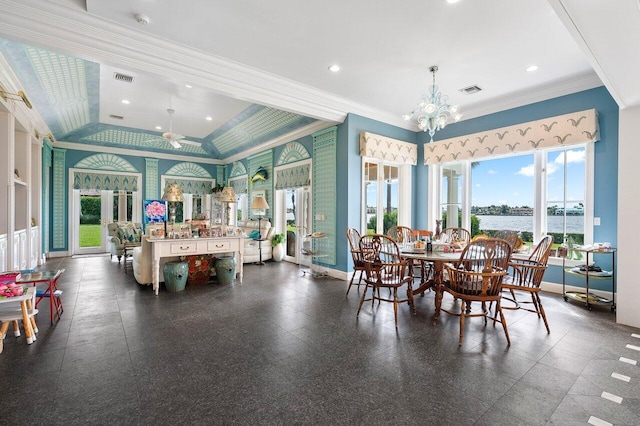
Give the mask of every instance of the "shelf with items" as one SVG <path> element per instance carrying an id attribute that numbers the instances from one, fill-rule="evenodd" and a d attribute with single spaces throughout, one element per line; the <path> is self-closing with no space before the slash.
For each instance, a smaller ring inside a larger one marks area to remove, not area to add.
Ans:
<path id="1" fill-rule="evenodd" d="M 616 249 L 611 247 L 575 248 L 571 251 L 579 253 L 584 253 L 585 261 L 584 265 L 573 267 L 567 267 L 565 257 L 563 257 L 563 297 L 566 302 L 570 299 L 585 303 L 586 308 L 591 310 L 593 305 L 610 305 L 610 310 L 615 311 L 616 307 L 615 298 L 616 286 L 615 263 L 615 257 Z M 611 298 L 602 297 L 594 293 L 590 292 L 590 280 L 611 280 Z M 585 291 L 566 291 L 566 274 L 574 276 L 579 276 L 585 279 Z M 594 255 L 611 255 L 611 271 L 602 270 L 595 265 Z"/>
<path id="2" fill-rule="evenodd" d="M 325 233 L 314 233 L 302 237 L 302 245 L 300 251 L 300 258 L 299 266 L 304 277 L 308 272 L 313 278 L 327 276 L 326 272 L 320 270 L 317 262 L 328 257 L 326 246 L 328 239 Z"/>

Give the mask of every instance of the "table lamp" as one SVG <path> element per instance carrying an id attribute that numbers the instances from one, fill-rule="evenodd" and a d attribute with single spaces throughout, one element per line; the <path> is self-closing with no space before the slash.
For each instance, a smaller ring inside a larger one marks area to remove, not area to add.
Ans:
<path id="1" fill-rule="evenodd" d="M 171 183 L 166 186 L 163 194 L 162 199 L 168 202 L 169 204 L 170 220 L 171 224 L 175 224 L 176 214 L 176 209 L 175 202 L 183 202 L 184 200 L 183 194 L 180 186 L 175 183 Z"/>
<path id="2" fill-rule="evenodd" d="M 254 198 L 253 203 L 252 201 L 251 209 L 264 211 L 265 210 L 270 208 L 265 198 L 261 196 L 257 196 L 259 197 Z M 259 238 L 262 239 L 261 230 L 261 222 L 262 218 L 264 215 L 264 213 L 260 214 L 259 215 L 260 219 L 259 220 Z"/>
<path id="3" fill-rule="evenodd" d="M 230 214 L 231 210 L 230 205 L 232 203 L 237 203 L 235 192 L 233 188 L 229 186 L 226 187 L 224 187 L 219 197 L 219 201 L 226 204 L 226 225 L 228 226 L 230 223 Z"/>

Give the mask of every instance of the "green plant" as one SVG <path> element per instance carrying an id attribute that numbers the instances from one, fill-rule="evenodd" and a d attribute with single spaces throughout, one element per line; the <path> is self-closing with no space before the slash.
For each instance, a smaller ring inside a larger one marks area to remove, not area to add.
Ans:
<path id="1" fill-rule="evenodd" d="M 285 241 L 285 237 L 284 234 L 280 233 L 276 233 L 278 234 L 274 234 L 272 238 L 272 246 L 275 247 L 279 244 L 283 243 Z"/>

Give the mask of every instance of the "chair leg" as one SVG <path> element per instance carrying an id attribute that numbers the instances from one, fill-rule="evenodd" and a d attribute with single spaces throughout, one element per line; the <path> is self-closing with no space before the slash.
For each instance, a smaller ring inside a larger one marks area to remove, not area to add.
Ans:
<path id="1" fill-rule="evenodd" d="M 500 301 L 498 301 L 496 307 L 496 312 L 499 313 L 500 317 L 500 321 L 503 327 L 507 341 L 507 345 L 509 348 L 510 344 L 510 338 L 508 332 L 506 320 L 504 316 L 500 305 Z"/>
<path id="2" fill-rule="evenodd" d="M 365 285 L 365 288 L 361 297 L 356 317 L 357 316 L 358 317 L 362 306 L 365 300 L 367 290 L 369 286 L 369 285 L 367 282 Z"/>
<path id="3" fill-rule="evenodd" d="M 531 293 L 532 301 L 535 311 L 539 319 L 541 316 L 538 301 L 536 297 L 537 295 L 537 293 Z"/>
<path id="4" fill-rule="evenodd" d="M 534 293 L 537 300 L 537 304 L 539 309 L 540 314 L 542 317 L 548 334 L 550 334 L 550 330 L 546 316 L 545 312 L 540 299 L 538 293 Z"/>
<path id="5" fill-rule="evenodd" d="M 346 293 L 345 298 L 348 297 L 349 292 L 354 280 L 356 273 L 356 271 L 354 271 L 354 272 L 349 283 L 349 285 Z"/>
<path id="6" fill-rule="evenodd" d="M 463 341 L 464 328 L 465 320 L 465 303 L 461 303 L 460 308 L 460 321 L 459 342 L 459 346 L 461 346 Z"/>
<path id="7" fill-rule="evenodd" d="M 397 289 L 395 286 L 393 289 L 393 301 L 394 315 L 395 325 L 396 331 L 398 328 L 398 317 L 397 319 L 398 313 L 398 304 L 397 293 Z"/>
<path id="8" fill-rule="evenodd" d="M 123 256 L 119 255 L 117 257 L 118 259 L 119 264 L 120 262 L 122 257 Z"/>

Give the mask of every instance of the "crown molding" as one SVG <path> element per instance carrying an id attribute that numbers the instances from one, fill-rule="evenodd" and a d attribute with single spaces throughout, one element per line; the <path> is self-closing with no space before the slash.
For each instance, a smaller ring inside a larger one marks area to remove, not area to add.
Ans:
<path id="1" fill-rule="evenodd" d="M 349 111 L 386 122 L 395 118 L 390 114 L 352 101 L 321 90 L 214 55 L 103 20 L 84 12 L 63 7 L 51 2 L 45 2 L 0 0 L 0 36 L 12 40 L 35 45 L 91 61 L 102 62 L 121 68 L 156 74 L 174 80 L 188 82 L 214 91 L 223 95 L 276 108 L 330 122 L 343 122 Z"/>
<path id="2" fill-rule="evenodd" d="M 206 164 L 219 165 L 224 165 L 225 161 L 214 159 L 188 156 L 176 154 L 170 154 L 148 151 L 109 147 L 90 145 L 70 142 L 56 141 L 53 145 L 54 148 L 70 149 L 95 153 L 106 153 L 139 157 L 182 161 Z"/>
<path id="3" fill-rule="evenodd" d="M 551 84 L 513 93 L 500 98 L 493 99 L 489 102 L 466 106 L 463 108 L 464 119 L 469 119 L 491 114 L 510 109 L 559 97 L 602 86 L 603 84 L 595 72 L 591 72 L 566 80 L 557 81 Z"/>

